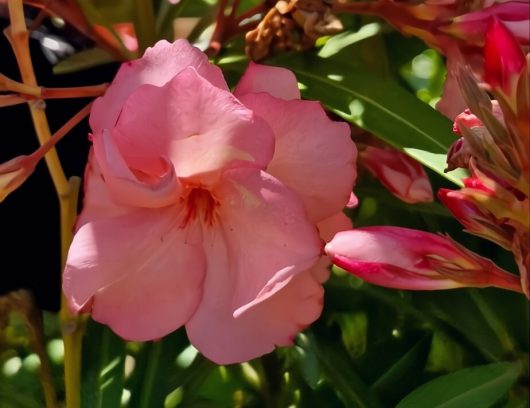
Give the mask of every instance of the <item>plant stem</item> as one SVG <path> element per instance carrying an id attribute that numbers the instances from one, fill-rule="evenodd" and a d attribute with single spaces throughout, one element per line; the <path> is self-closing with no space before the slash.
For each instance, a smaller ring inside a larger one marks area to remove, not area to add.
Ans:
<path id="1" fill-rule="evenodd" d="M 82 328 L 80 318 L 70 313 L 63 295 L 61 303 L 60 317 L 65 353 L 65 372 L 66 408 L 80 408 L 80 367 Z M 72 228 L 77 209 L 77 196 L 80 184 L 80 178 L 74 178 L 67 180 L 55 149 L 51 148 L 45 156 L 46 162 L 59 199 L 60 218 L 61 254 L 62 265 L 65 264 L 66 256 L 72 237 Z M 8 6 L 10 21 L 10 25 L 5 32 L 12 46 L 19 67 L 23 84 L 34 87 L 38 87 L 29 50 L 29 37 L 24 16 L 22 0 L 8 0 Z M 49 127 L 43 104 L 29 103 L 30 111 L 37 137 L 42 146 L 52 137 Z"/>
<path id="2" fill-rule="evenodd" d="M 60 88 L 49 88 L 25 84 L 13 80 L 0 73 L 0 88 L 3 90 L 7 90 L 16 93 L 29 99 L 35 98 L 44 99 L 76 98 L 87 97 L 94 97 L 101 96 L 106 90 L 108 86 L 106 83 L 97 85 L 76 87 Z"/>
<path id="3" fill-rule="evenodd" d="M 71 130 L 82 120 L 88 115 L 92 106 L 92 101 L 82 109 L 71 118 L 58 130 L 43 144 L 34 152 L 31 155 L 33 158 L 39 160 L 52 148 Z"/>

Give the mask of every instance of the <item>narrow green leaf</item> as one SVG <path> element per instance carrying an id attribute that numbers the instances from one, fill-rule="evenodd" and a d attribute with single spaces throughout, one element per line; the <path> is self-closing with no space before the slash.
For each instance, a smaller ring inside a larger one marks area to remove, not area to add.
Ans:
<path id="1" fill-rule="evenodd" d="M 340 343 L 330 337 L 323 328 L 319 329 L 315 325 L 305 337 L 306 341 L 298 343 L 301 347 L 310 349 L 317 357 L 322 374 L 333 386 L 337 393 L 347 406 L 362 408 L 376 408 L 381 406 L 377 398 L 370 390 L 354 369 L 352 364 L 344 357 L 348 356 L 346 349 Z"/>
<path id="2" fill-rule="evenodd" d="M 392 391 L 396 388 L 400 388 L 399 385 L 405 380 L 406 382 L 409 375 L 413 375 L 422 371 L 425 365 L 429 353 L 432 336 L 432 334 L 428 334 L 421 339 L 406 353 L 399 359 L 389 366 L 384 374 L 371 385 L 372 389 L 377 392 L 388 391 Z"/>
<path id="3" fill-rule="evenodd" d="M 114 62 L 117 60 L 111 54 L 106 51 L 99 48 L 90 48 L 92 49 L 85 50 L 75 54 L 61 61 L 53 67 L 54 74 L 67 74 L 91 68 L 108 63 Z"/>
<path id="4" fill-rule="evenodd" d="M 357 125 L 416 158 L 439 174 L 458 184 L 460 176 L 444 173 L 446 159 L 442 160 L 455 138 L 452 133 L 452 126 L 451 122 L 394 81 L 385 80 L 368 72 L 354 69 L 331 58 L 325 59 L 310 54 L 298 55 L 275 58 L 273 63 L 285 66 L 293 71 L 301 85 L 302 94 L 305 98 L 318 100 L 335 113 L 350 122 Z"/>
<path id="5" fill-rule="evenodd" d="M 363 26 L 357 31 L 344 31 L 330 38 L 318 53 L 319 56 L 323 58 L 328 58 L 334 56 L 346 47 L 374 36 L 380 34 L 382 30 L 382 24 L 378 22 L 370 23 Z"/>
<path id="6" fill-rule="evenodd" d="M 446 167 L 446 153 L 433 153 L 428 151 L 406 147 L 402 149 L 410 156 L 427 167 L 437 172 L 441 169 Z M 459 168 L 449 172 L 444 173 L 444 177 L 456 184 L 463 187 L 462 179 L 469 176 L 469 173 L 465 170 Z"/>
<path id="7" fill-rule="evenodd" d="M 504 350 L 498 336 L 484 317 L 482 312 L 471 298 L 467 289 L 444 291 L 425 293 L 417 292 L 413 294 L 414 306 L 417 310 L 421 310 L 424 314 L 433 316 L 455 329 L 462 337 L 468 341 L 473 350 L 478 352 L 488 361 L 493 362 L 497 362 L 502 360 Z"/>
<path id="8" fill-rule="evenodd" d="M 516 381 L 520 372 L 520 364 L 509 362 L 498 363 L 462 369 L 456 372 L 439 377 L 418 388 L 406 397 L 398 404 L 397 408 L 421 408 L 425 407 L 434 408 L 460 408 L 479 407 L 484 408 L 491 407 L 504 396 Z"/>
<path id="9" fill-rule="evenodd" d="M 131 395 L 128 407 L 133 408 L 139 408 L 162 407 L 166 397 L 174 388 L 171 383 L 170 378 L 178 369 L 176 362 L 177 355 L 189 344 L 184 331 L 181 329 L 165 337 L 160 341 L 144 343 L 140 352 L 134 355 L 136 365 L 129 382 L 126 387 L 131 390 Z"/>
<path id="10" fill-rule="evenodd" d="M 88 325 L 83 344 L 82 369 L 82 378 L 81 401 L 82 407 L 91 408 L 119 407 L 123 390 L 125 351 L 125 341 L 120 338 L 110 331 L 106 326 L 90 321 Z"/>
<path id="11" fill-rule="evenodd" d="M 146 48 L 152 46 L 156 41 L 157 37 L 156 26 L 153 4 L 151 0 L 135 0 L 134 3 L 135 16 L 133 21 L 136 35 L 138 42 L 140 54 L 143 54 Z"/>

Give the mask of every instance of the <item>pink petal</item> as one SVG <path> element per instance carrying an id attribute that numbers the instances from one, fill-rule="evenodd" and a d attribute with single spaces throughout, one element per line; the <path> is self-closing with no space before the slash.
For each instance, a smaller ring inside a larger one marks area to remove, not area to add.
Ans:
<path id="1" fill-rule="evenodd" d="M 318 227 L 320 234 L 321 238 L 326 242 L 331 240 L 336 233 L 343 231 L 350 230 L 352 227 L 352 222 L 350 218 L 346 216 L 343 212 L 339 212 L 318 223 Z"/>
<path id="2" fill-rule="evenodd" d="M 333 257 L 333 263 L 342 268 L 352 272 L 358 277 L 372 284 L 378 285 L 390 288 L 410 290 L 441 290 L 467 286 L 450 279 L 434 278 L 416 273 L 387 263 L 365 262 L 347 258 L 339 255 Z"/>
<path id="3" fill-rule="evenodd" d="M 178 228 L 177 210 L 171 207 L 163 210 L 142 210 L 123 216 L 85 224 L 77 232 L 69 252 L 64 275 L 63 289 L 73 311 L 85 310 L 92 301 L 92 314 L 95 320 L 107 324 L 119 335 L 130 340 L 146 340 L 158 338 L 183 325 L 195 310 L 200 299 L 205 268 L 205 260 L 200 242 L 200 231 Z"/>
<path id="4" fill-rule="evenodd" d="M 163 40 L 156 43 L 153 48 L 148 48 L 142 58 L 122 64 L 115 78 L 103 97 L 98 98 L 95 102 L 90 117 L 90 125 L 94 133 L 98 133 L 104 128 L 112 128 L 120 115 L 121 108 L 128 97 L 136 88 L 143 84 L 150 84 L 161 87 L 186 67 L 194 67 L 199 74 L 220 89 L 229 90 L 220 69 L 209 63 L 205 54 L 184 40 L 177 40 L 173 44 Z"/>
<path id="5" fill-rule="evenodd" d="M 180 191 L 180 185 L 175 175 L 172 163 L 162 157 L 154 157 L 147 167 L 144 162 L 135 169 L 131 168 L 130 164 L 139 164 L 137 160 L 126 158 L 116 144 L 115 135 L 105 128 L 102 133 L 93 135 L 92 139 L 96 159 L 99 165 L 110 195 L 116 203 L 131 206 L 156 208 L 165 206 L 177 202 Z M 136 175 L 133 170 L 137 170 Z"/>
<path id="6" fill-rule="evenodd" d="M 252 62 L 251 61 L 233 93 L 238 97 L 251 93 L 260 93 L 265 92 L 277 98 L 287 100 L 300 99 L 300 93 L 295 75 L 289 69 L 258 64 Z"/>
<path id="7" fill-rule="evenodd" d="M 247 361 L 273 351 L 276 346 L 286 346 L 292 344 L 292 340 L 295 335 L 319 316 L 322 308 L 323 289 L 311 272 L 304 271 L 289 279 L 283 288 L 267 299 L 234 318 L 232 300 L 238 285 L 231 267 L 231 252 L 224 244 L 221 236 L 212 237 L 208 263 L 215 266 L 217 270 L 207 274 L 204 284 L 204 292 L 203 299 L 196 312 L 186 325 L 187 333 L 191 343 L 205 356 L 218 364 L 229 364 Z M 256 266 L 269 259 L 266 257 L 256 259 Z"/>
<path id="8" fill-rule="evenodd" d="M 178 177 L 197 184 L 210 185 L 214 183 L 222 170 L 237 167 L 254 167 L 263 168 L 270 162 L 274 148 L 274 141 L 272 133 L 266 123 L 241 104 L 228 92 L 215 87 L 205 80 L 192 68 L 187 68 L 161 88 L 150 85 L 145 85 L 137 89 L 127 100 L 116 126 L 120 150 L 130 157 L 158 157 L 167 153 L 173 163 Z M 159 102 L 166 101 L 165 105 Z"/>
<path id="9" fill-rule="evenodd" d="M 266 94 L 248 94 L 241 98 L 242 102 L 265 120 L 273 129 L 276 139 L 276 146 L 273 158 L 266 170 L 299 194 L 303 200 L 311 220 L 317 222 L 326 218 L 342 210 L 349 201 L 356 174 L 355 166 L 357 151 L 351 139 L 349 126 L 345 123 L 331 121 L 326 115 L 319 103 L 308 101 L 283 101 Z"/>
<path id="10" fill-rule="evenodd" d="M 447 72 L 441 99 L 436 104 L 436 109 L 445 116 L 451 120 L 454 120 L 456 116 L 462 112 L 467 106 L 460 88 L 457 78 L 457 73 L 460 66 L 468 64 L 459 48 L 451 42 L 446 51 L 447 60 L 446 65 Z"/>
<path id="11" fill-rule="evenodd" d="M 307 218 L 302 202 L 294 193 L 268 174 L 250 169 L 237 169 L 226 172 L 224 180 L 214 192 L 215 196 L 220 198 L 220 213 L 219 218 L 222 222 L 223 236 L 225 240 L 234 281 L 234 291 L 231 302 L 233 312 L 237 314 L 262 301 L 283 287 L 291 277 L 304 270 L 308 269 L 320 258 L 321 242 L 315 227 Z M 208 265 L 208 273 L 226 273 L 221 271 L 217 272 L 216 268 L 226 269 L 225 265 Z"/>
<path id="12" fill-rule="evenodd" d="M 92 221 L 122 215 L 136 210 L 136 208 L 117 204 L 112 198 L 95 157 L 93 148 L 90 148 L 87 165 L 85 169 L 84 180 L 84 191 L 83 208 L 76 221 L 76 230 L 86 223 Z"/>
<path id="13" fill-rule="evenodd" d="M 487 31 L 484 49 L 484 80 L 492 87 L 500 87 L 507 93 L 511 93 L 515 80 L 524 67 L 526 62 L 524 54 L 519 44 L 514 36 L 502 23 L 493 18 Z M 526 26 L 528 32 L 528 23 Z"/>

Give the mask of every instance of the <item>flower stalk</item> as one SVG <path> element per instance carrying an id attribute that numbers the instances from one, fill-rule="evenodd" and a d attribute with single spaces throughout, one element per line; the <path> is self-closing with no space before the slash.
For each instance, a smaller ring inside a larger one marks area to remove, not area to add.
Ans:
<path id="1" fill-rule="evenodd" d="M 65 370 L 66 404 L 67 408 L 76 408 L 80 406 L 80 376 L 81 326 L 79 318 L 71 314 L 66 307 L 66 302 L 62 299 L 60 316 L 65 350 Z M 79 184 L 79 178 L 73 178 L 68 182 L 63 170 L 56 150 L 52 148 L 44 155 L 49 170 L 59 199 L 61 240 L 61 258 L 64 265 L 68 248 L 71 241 L 71 231 L 77 206 L 77 195 Z M 22 0 L 8 0 L 8 6 L 10 21 L 10 25 L 5 32 L 14 52 L 21 75 L 23 84 L 34 88 L 38 87 L 29 50 L 29 37 L 24 15 Z M 51 134 L 45 111 L 41 104 L 30 103 L 29 108 L 38 140 L 41 145 L 46 144 L 51 138 Z"/>

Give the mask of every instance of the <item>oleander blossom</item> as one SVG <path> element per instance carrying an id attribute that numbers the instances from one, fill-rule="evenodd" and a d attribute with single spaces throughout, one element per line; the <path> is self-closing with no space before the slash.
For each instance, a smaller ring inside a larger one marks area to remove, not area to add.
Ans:
<path id="1" fill-rule="evenodd" d="M 64 273 L 63 289 L 73 312 L 89 312 L 96 321 L 106 324 L 125 339 L 140 341 L 158 339 L 184 325 L 191 343 L 209 359 L 221 364 L 245 361 L 292 343 L 293 337 L 321 314 L 323 293 L 322 283 L 327 277 L 327 258 L 322 257 L 322 238 L 329 238 L 337 231 L 352 228 L 341 210 L 348 203 L 355 177 L 356 148 L 350 138 L 348 125 L 330 120 L 318 102 L 301 101 L 295 76 L 287 69 L 251 64 L 231 95 L 219 68 L 209 63 L 205 55 L 182 39 L 172 44 L 161 40 L 140 59 L 123 64 L 104 96 L 96 100 L 90 117 L 92 147 L 86 171 L 84 207 L 77 222 Z"/>

